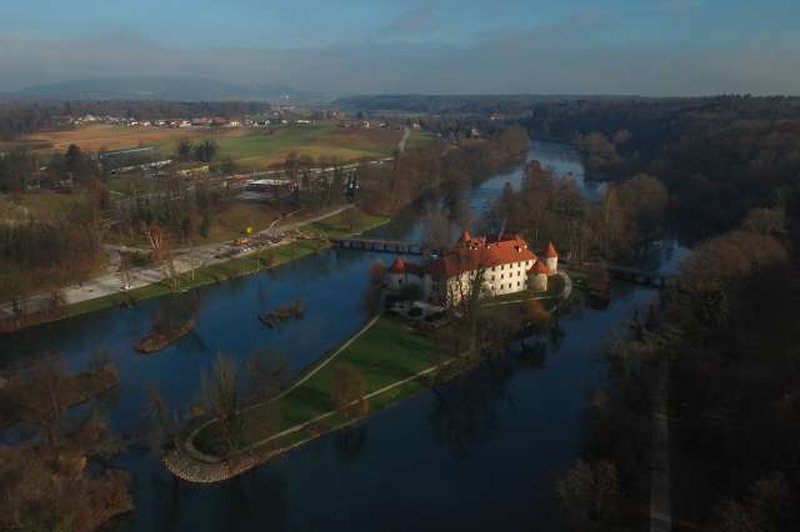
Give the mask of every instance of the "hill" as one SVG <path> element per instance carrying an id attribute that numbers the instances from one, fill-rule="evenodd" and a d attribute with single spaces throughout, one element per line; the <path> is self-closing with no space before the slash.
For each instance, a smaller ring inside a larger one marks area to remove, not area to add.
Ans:
<path id="1" fill-rule="evenodd" d="M 317 95 L 303 92 L 288 86 L 249 86 L 214 80 L 195 78 L 111 78 L 103 79 L 63 81 L 33 86 L 16 91 L 13 95 L 20 98 L 54 100 L 157 100 L 180 101 L 232 101 L 293 102 L 316 99 Z"/>

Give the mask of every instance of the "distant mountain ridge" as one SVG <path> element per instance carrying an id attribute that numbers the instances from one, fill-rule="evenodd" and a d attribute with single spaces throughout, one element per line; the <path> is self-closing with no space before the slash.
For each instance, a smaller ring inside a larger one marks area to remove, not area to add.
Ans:
<path id="1" fill-rule="evenodd" d="M 115 78 L 105 79 L 63 81 L 26 87 L 11 94 L 16 97 L 26 99 L 67 100 L 162 100 L 195 102 L 200 101 L 255 101 L 272 103 L 305 101 L 321 98 L 317 94 L 300 91 L 292 87 L 279 85 L 271 86 L 252 86 L 207 79 L 177 78 Z"/>

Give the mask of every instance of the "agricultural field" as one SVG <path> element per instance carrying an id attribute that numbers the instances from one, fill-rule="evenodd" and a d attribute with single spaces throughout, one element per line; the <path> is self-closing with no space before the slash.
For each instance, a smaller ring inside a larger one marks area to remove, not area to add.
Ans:
<path id="1" fill-rule="evenodd" d="M 402 132 L 394 130 L 365 130 L 343 129 L 327 125 L 310 125 L 308 126 L 294 126 L 272 131 L 251 131 L 239 137 L 227 137 L 215 139 L 219 146 L 219 158 L 231 158 L 244 168 L 255 169 L 263 169 L 283 162 L 291 152 L 317 159 L 323 158 L 327 159 L 338 158 L 349 161 L 365 158 L 373 159 L 391 156 L 402 136 Z"/>
<path id="2" fill-rule="evenodd" d="M 35 133 L 9 145 L 0 144 L 0 149 L 26 148 L 44 154 L 65 151 L 70 144 L 76 144 L 86 151 L 93 151 L 132 148 L 145 145 L 155 145 L 163 155 L 168 156 L 173 153 L 179 140 L 185 138 L 191 141 L 214 140 L 219 148 L 216 159 L 232 158 L 244 169 L 264 169 L 283 162 L 289 153 L 327 159 L 338 158 L 349 161 L 365 158 L 373 159 L 392 156 L 402 136 L 402 131 L 382 129 L 344 129 L 331 125 L 296 125 L 264 130 L 240 128 L 187 129 L 153 128 L 133 128 L 109 125 L 91 125 L 73 129 Z M 413 146 L 425 141 L 420 134 L 412 134 L 410 141 Z"/>
<path id="3" fill-rule="evenodd" d="M 422 147 L 427 144 L 433 142 L 438 138 L 435 134 L 427 132 L 417 131 L 412 131 L 407 141 L 407 148 L 417 148 Z"/>
<path id="4" fill-rule="evenodd" d="M 70 144 L 76 144 L 86 151 L 91 152 L 138 147 L 143 145 L 174 146 L 180 138 L 186 138 L 198 140 L 209 137 L 210 130 L 197 130 L 158 128 L 134 128 L 110 125 L 102 125 L 98 124 L 69 129 L 37 133 L 29 135 L 14 143 L 14 147 L 25 147 L 42 152 L 64 152 Z M 214 136 L 241 136 L 245 130 L 237 129 L 222 129 L 214 132 Z"/>

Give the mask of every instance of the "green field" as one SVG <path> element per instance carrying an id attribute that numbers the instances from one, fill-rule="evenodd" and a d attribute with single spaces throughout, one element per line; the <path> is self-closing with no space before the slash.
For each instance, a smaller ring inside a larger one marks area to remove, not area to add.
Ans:
<path id="1" fill-rule="evenodd" d="M 377 215 L 369 215 L 355 208 L 348 211 L 343 212 L 312 224 L 308 228 L 312 233 L 325 235 L 326 237 L 337 238 L 345 237 L 360 233 L 387 223 L 390 219 L 389 217 Z"/>
<path id="2" fill-rule="evenodd" d="M 411 330 L 403 322 L 386 318 L 382 318 L 373 326 L 310 378 L 276 401 L 266 403 L 246 410 L 242 413 L 243 447 L 247 447 L 289 428 L 306 423 L 333 410 L 330 393 L 334 376 L 340 364 L 349 364 L 360 372 L 366 383 L 366 394 L 406 379 L 441 362 L 434 340 Z M 370 411 L 375 411 L 410 395 L 426 389 L 424 381 L 414 380 L 369 400 Z M 219 427 L 214 423 L 202 429 L 196 436 L 194 442 L 200 451 L 212 454 L 221 448 Z M 300 441 L 305 437 L 301 431 L 276 439 L 270 446 L 282 447 Z M 325 426 L 334 427 L 348 422 L 343 415 L 336 413 L 325 420 Z"/>
<path id="3" fill-rule="evenodd" d="M 418 131 L 412 131 L 407 141 L 407 149 L 413 148 L 417 148 L 422 147 L 428 144 L 437 140 L 438 138 L 437 136 L 431 133 L 424 132 Z"/>
<path id="4" fill-rule="evenodd" d="M 293 125 L 274 129 L 247 131 L 240 135 L 227 134 L 218 136 L 208 135 L 217 143 L 219 150 L 215 157 L 217 161 L 229 158 L 235 161 L 244 169 L 264 169 L 283 162 L 291 152 L 301 155 L 307 155 L 316 160 L 320 158 L 339 158 L 347 161 L 387 157 L 391 155 L 399 142 L 402 132 L 389 130 L 348 130 L 329 125 Z M 169 154 L 175 151 L 177 141 L 173 139 L 158 145 L 160 152 Z"/>
<path id="5" fill-rule="evenodd" d="M 67 214 L 86 198 L 80 194 L 65 194 L 48 191 L 31 192 L 12 194 L 0 194 L 0 221 L 9 220 L 29 219 L 41 221 L 54 219 Z"/>

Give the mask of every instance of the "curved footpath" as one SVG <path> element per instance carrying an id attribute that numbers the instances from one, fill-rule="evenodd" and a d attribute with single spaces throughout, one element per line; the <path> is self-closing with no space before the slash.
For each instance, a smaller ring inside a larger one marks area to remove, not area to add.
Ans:
<path id="1" fill-rule="evenodd" d="M 338 413 L 333 410 L 261 440 L 232 458 L 211 463 L 197 460 L 187 453 L 172 451 L 163 458 L 163 463 L 177 477 L 189 482 L 207 484 L 224 481 L 243 473 L 252 468 L 261 465 L 269 460 L 316 439 L 323 435 L 340 429 L 355 423 L 369 416 L 355 418 L 324 431 L 319 431 L 293 444 L 278 448 L 265 447 L 268 443 L 308 428 Z M 406 378 L 383 387 L 360 398 L 359 400 L 369 400 L 436 371 L 452 363 L 454 358 L 430 367 Z"/>
<path id="2" fill-rule="evenodd" d="M 310 424 L 318 421 L 326 416 L 321 417 L 293 427 L 259 442 L 236 456 L 226 460 L 200 452 L 193 443 L 197 434 L 217 420 L 213 419 L 207 421 L 192 431 L 186 439 L 181 449 L 175 449 L 164 455 L 163 462 L 169 471 L 184 480 L 199 483 L 214 483 L 231 478 L 265 461 L 294 447 L 295 445 L 277 451 L 272 450 L 266 455 L 259 455 L 256 448 L 278 437 L 287 435 L 301 430 Z M 331 354 L 284 390 L 266 403 L 271 403 L 282 398 L 314 376 L 378 322 L 380 315 L 372 319 Z M 260 403 L 243 408 L 240 413 L 264 405 Z"/>

